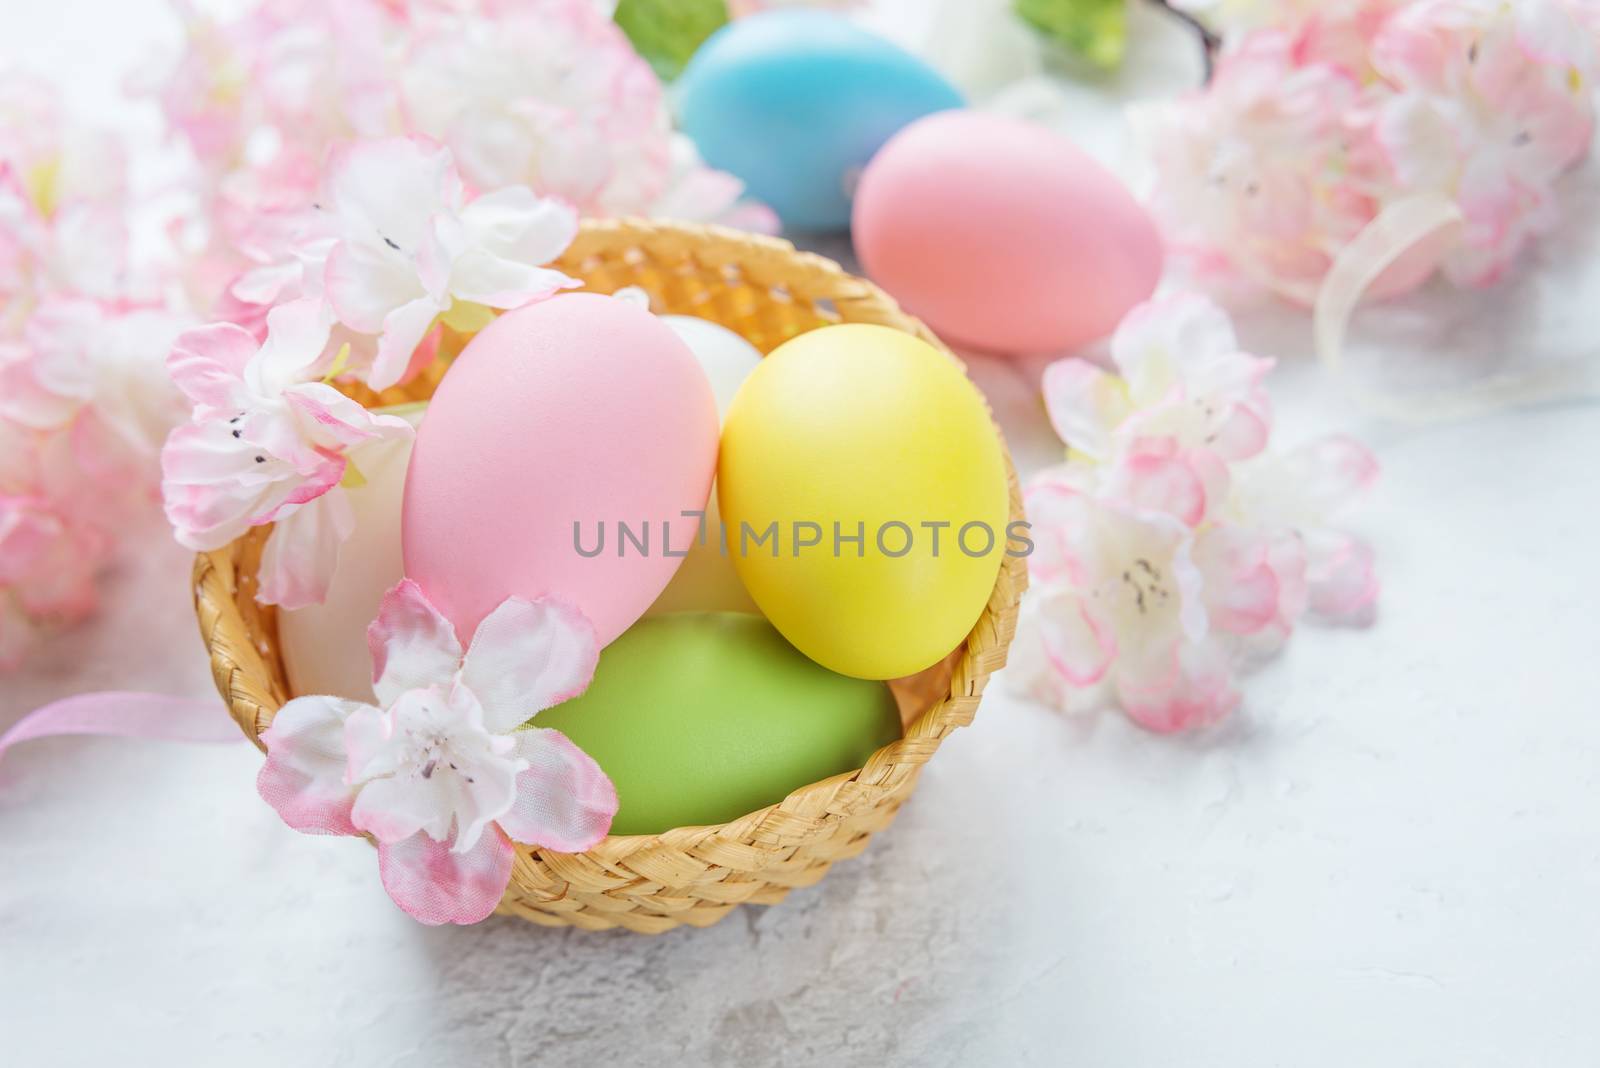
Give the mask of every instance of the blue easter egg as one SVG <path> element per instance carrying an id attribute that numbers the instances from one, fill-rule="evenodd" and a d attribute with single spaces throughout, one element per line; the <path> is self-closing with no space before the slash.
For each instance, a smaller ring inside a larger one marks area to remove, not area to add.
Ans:
<path id="1" fill-rule="evenodd" d="M 860 171 L 882 145 L 901 128 L 929 113 L 964 106 L 963 96 L 931 67 L 902 49 L 832 13 L 814 10 L 773 11 L 736 20 L 720 29 L 695 53 L 680 82 L 680 124 L 709 164 L 741 178 L 752 196 L 770 204 L 790 230 L 840 230 L 849 226 L 852 190 Z"/>

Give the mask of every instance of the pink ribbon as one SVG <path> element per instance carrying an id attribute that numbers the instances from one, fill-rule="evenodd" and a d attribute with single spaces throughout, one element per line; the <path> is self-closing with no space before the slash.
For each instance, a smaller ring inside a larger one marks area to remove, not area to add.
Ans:
<path id="1" fill-rule="evenodd" d="M 74 735 L 93 735 L 197 743 L 220 743 L 243 740 L 243 735 L 215 697 L 207 699 L 181 698 L 148 693 L 111 691 L 78 695 L 48 704 L 25 715 L 0 737 L 0 760 L 11 746 L 37 738 Z"/>

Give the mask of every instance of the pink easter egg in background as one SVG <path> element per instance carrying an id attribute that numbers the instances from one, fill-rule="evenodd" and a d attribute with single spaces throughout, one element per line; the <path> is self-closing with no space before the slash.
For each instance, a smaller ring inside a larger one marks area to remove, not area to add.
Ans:
<path id="1" fill-rule="evenodd" d="M 966 109 L 929 115 L 904 128 L 882 148 L 865 169 L 854 201 L 852 234 L 856 251 L 869 275 L 947 341 L 989 351 L 1039 354 L 1073 349 L 1111 334 L 1126 313 L 1152 294 L 1162 272 L 1163 248 L 1154 222 L 1117 178 L 1068 140 L 1044 127 L 1006 117 Z"/>
<path id="2" fill-rule="evenodd" d="M 559 596 L 586 612 L 604 645 L 619 635 L 645 611 L 668 583 L 681 558 L 663 552 L 663 524 L 670 524 L 672 549 L 685 552 L 696 535 L 695 523 L 680 513 L 704 510 L 716 467 L 720 423 L 712 389 L 693 354 L 672 330 L 649 312 L 610 297 L 579 292 L 501 315 L 466 347 L 439 386 L 418 431 L 407 478 L 401 521 L 405 571 L 455 625 L 464 644 L 482 619 L 508 596 Z M 620 542 L 618 523 L 626 523 L 637 538 L 648 523 L 648 551 Z M 604 549 L 592 557 L 579 552 L 593 550 L 603 528 Z"/>

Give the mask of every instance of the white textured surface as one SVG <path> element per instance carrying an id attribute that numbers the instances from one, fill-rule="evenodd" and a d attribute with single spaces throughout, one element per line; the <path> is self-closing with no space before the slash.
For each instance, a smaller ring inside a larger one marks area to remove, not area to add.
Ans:
<path id="1" fill-rule="evenodd" d="M 1382 620 L 1371 632 L 1307 631 L 1250 683 L 1244 714 L 1212 736 L 1171 740 L 1144 735 L 1114 715 L 1070 722 L 992 689 L 975 724 L 943 747 L 898 823 L 863 856 L 776 909 L 743 909 L 718 927 L 653 938 L 551 931 L 500 919 L 471 930 L 422 930 L 393 908 L 380 890 L 370 849 L 291 833 L 254 796 L 255 751 L 77 739 L 35 742 L 11 755 L 0 774 L 0 1059 L 9 1064 L 787 1064 L 1590 1065 L 1600 1053 L 1600 910 L 1600 628 L 1593 603 L 1600 588 L 1600 409 L 1572 405 L 1422 431 L 1368 425 L 1331 403 L 1326 382 L 1300 361 L 1275 377 L 1286 439 L 1345 424 L 1379 449 L 1385 482 L 1358 525 L 1377 542 L 1386 586 Z M 0 680 L 0 728 L 51 696 L 110 686 L 202 694 L 210 684 L 187 606 L 186 556 L 150 537 L 151 551 L 119 575 L 109 615 L 58 644 L 26 674 Z M 83 60 L 59 41 L 95 38 L 108 54 L 171 28 L 141 19 L 154 2 L 109 6 L 97 0 L 0 11 L 0 48 Z M 1049 440 L 1030 393 L 1001 366 L 977 367 L 1022 457 L 1042 458 Z M 89 72 L 76 90 L 89 100 L 111 100 L 112 74 Z M 1252 327 L 1303 344 L 1301 323 L 1280 315 Z"/>

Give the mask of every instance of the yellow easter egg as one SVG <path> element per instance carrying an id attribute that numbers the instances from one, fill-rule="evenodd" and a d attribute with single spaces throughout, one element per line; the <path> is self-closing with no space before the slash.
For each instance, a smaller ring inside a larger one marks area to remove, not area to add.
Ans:
<path id="1" fill-rule="evenodd" d="M 980 617 L 1005 554 L 1023 545 L 1008 528 L 1009 500 L 1003 447 L 981 395 L 952 358 L 913 336 L 881 326 L 851 324 L 824 328 L 801 335 L 772 351 L 741 387 L 726 416 L 719 461 L 719 501 L 737 574 L 763 613 L 792 644 L 825 667 L 858 678 L 885 679 L 912 674 L 936 663 L 960 644 Z"/>

